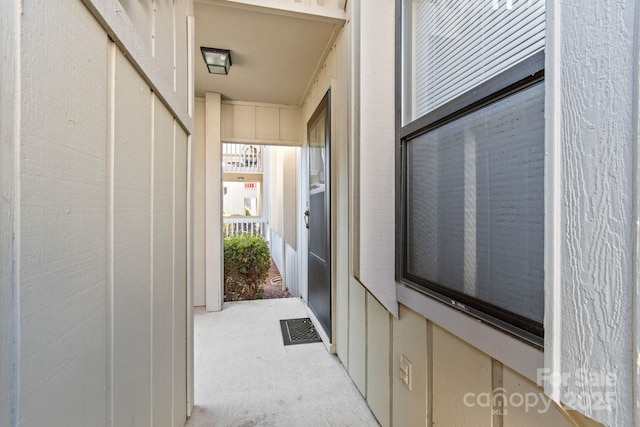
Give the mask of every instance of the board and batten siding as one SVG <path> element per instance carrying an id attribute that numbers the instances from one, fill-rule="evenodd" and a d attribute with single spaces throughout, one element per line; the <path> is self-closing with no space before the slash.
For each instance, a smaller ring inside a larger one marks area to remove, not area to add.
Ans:
<path id="1" fill-rule="evenodd" d="M 175 44 L 187 38 L 186 16 L 191 13 L 191 1 L 158 1 L 155 10 L 148 11 L 152 32 L 167 32 L 172 36 L 154 38 L 149 51 L 138 54 L 154 60 L 141 63 L 121 50 L 135 51 L 127 41 L 144 39 L 144 35 L 117 3 L 70 0 L 39 4 L 16 1 L 2 2 L 2 70 L 0 76 L 3 98 L 1 130 L 2 210 L 2 280 L 0 306 L 0 425 L 25 426 L 145 425 L 184 426 L 187 412 L 187 158 L 191 128 L 187 105 L 186 52 Z M 100 14 L 110 7 L 117 8 L 121 25 Z M 155 59 L 153 50 L 168 56 Z M 171 88 L 164 93 L 157 92 L 162 87 Z"/>

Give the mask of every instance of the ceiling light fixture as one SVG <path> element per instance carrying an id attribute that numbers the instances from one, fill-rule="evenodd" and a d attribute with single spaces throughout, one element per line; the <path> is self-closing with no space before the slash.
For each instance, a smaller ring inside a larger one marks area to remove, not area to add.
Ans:
<path id="1" fill-rule="evenodd" d="M 205 47 L 201 47 L 201 51 L 205 62 L 208 68 L 209 73 L 216 74 L 227 75 L 232 64 L 230 50 Z"/>

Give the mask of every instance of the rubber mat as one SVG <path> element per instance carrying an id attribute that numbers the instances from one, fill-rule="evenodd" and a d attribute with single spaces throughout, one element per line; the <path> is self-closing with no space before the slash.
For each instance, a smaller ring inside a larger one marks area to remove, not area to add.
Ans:
<path id="1" fill-rule="evenodd" d="M 316 330 L 310 318 L 300 318 L 294 319 L 280 320 L 280 323 L 283 337 L 284 345 L 304 344 L 309 343 L 321 342 L 321 339 Z"/>

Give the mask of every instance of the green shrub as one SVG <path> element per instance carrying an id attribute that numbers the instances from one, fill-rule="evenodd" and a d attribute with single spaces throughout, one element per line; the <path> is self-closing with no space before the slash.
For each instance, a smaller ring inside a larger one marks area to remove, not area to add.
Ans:
<path id="1" fill-rule="evenodd" d="M 260 236 L 240 235 L 224 239 L 224 284 L 226 300 L 231 301 L 245 299 L 262 299 L 263 290 L 260 285 L 266 280 L 270 266 L 270 253 L 266 242 Z"/>

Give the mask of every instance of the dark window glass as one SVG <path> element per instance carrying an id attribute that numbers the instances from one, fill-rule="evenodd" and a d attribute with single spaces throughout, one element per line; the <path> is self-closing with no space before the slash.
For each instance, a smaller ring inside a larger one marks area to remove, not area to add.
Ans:
<path id="1" fill-rule="evenodd" d="M 476 308 L 496 318 L 541 336 L 544 311 L 543 256 L 544 214 L 544 82 L 539 82 L 405 141 L 405 192 L 404 279 Z"/>

